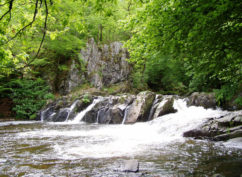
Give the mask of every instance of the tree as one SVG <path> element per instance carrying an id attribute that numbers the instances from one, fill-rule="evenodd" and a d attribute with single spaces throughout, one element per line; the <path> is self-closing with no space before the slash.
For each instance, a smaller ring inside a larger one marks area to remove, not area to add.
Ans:
<path id="1" fill-rule="evenodd" d="M 140 11 L 132 18 L 128 19 L 127 26 L 133 30 L 133 36 L 126 44 L 130 51 L 131 55 L 131 60 L 136 66 L 143 67 L 152 61 L 159 60 L 164 57 L 157 57 L 154 59 L 155 56 L 167 56 L 167 62 L 163 63 L 163 68 L 169 67 L 168 63 L 176 63 L 180 64 L 181 73 L 184 73 L 183 78 L 178 79 L 192 91 L 210 91 L 213 89 L 220 89 L 227 86 L 233 90 L 238 90 L 241 84 L 242 77 L 241 70 L 242 66 L 241 41 L 242 16 L 240 10 L 242 7 L 242 2 L 238 0 L 233 1 L 229 0 L 190 0 L 192 1 L 182 0 L 178 1 L 172 0 L 155 0 L 146 3 Z M 167 74 L 162 72 L 160 78 Z M 171 72 L 176 71 L 171 68 Z M 145 77 L 150 77 L 150 74 Z M 151 71 L 147 73 L 152 73 L 152 69 Z M 167 83 L 163 83 L 165 86 Z"/>

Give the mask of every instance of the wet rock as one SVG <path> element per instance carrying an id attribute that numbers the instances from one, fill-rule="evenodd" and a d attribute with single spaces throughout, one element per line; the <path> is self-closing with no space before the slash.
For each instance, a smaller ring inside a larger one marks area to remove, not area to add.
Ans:
<path id="1" fill-rule="evenodd" d="M 110 101 L 109 98 L 103 98 L 103 99 L 99 101 L 99 102 L 95 104 L 93 108 L 87 112 L 83 118 L 83 121 L 90 123 L 98 123 L 96 122 L 104 123 L 108 123 L 109 121 L 107 119 L 107 111 L 110 105 Z M 99 113 L 100 115 L 97 114 Z"/>
<path id="2" fill-rule="evenodd" d="M 97 122 L 101 124 L 118 124 L 122 123 L 123 117 L 123 113 L 119 108 L 115 107 L 111 108 L 104 108 L 99 110 L 97 116 Z"/>
<path id="3" fill-rule="evenodd" d="M 127 118 L 125 121 L 126 125 L 128 123 L 134 123 L 138 121 L 146 121 L 148 120 L 149 112 L 151 108 L 153 102 L 155 98 L 155 94 L 154 93 L 149 91 L 145 91 L 138 94 L 136 99 L 135 99 L 131 105 L 127 114 Z"/>
<path id="4" fill-rule="evenodd" d="M 109 108 L 105 107 L 105 108 L 100 109 L 97 114 L 97 123 L 104 124 L 108 124 L 110 122 L 111 118 L 109 118 L 109 113 L 108 112 Z"/>
<path id="5" fill-rule="evenodd" d="M 183 136 L 186 137 L 193 137 L 197 139 L 209 138 L 213 135 L 211 133 L 206 131 L 195 129 L 193 130 L 191 130 L 183 133 Z"/>
<path id="6" fill-rule="evenodd" d="M 123 117 L 124 116 L 123 111 L 116 106 L 114 107 L 110 109 L 109 109 L 108 113 L 109 111 L 109 116 L 111 120 L 110 121 L 109 123 L 112 124 L 118 124 L 122 123 Z"/>
<path id="7" fill-rule="evenodd" d="M 151 107 L 148 118 L 148 121 L 152 120 L 154 118 L 154 114 L 159 104 L 163 98 L 162 95 L 156 95 L 155 99 Z"/>
<path id="8" fill-rule="evenodd" d="M 135 173 L 139 172 L 139 162 L 136 160 L 126 160 L 125 162 L 124 160 L 123 170 L 121 171 L 128 172 L 134 172 Z"/>
<path id="9" fill-rule="evenodd" d="M 45 109 L 41 111 L 40 112 L 37 118 L 37 120 L 48 121 L 53 121 L 51 114 L 52 116 L 55 112 L 55 107 L 53 106 L 49 106 L 51 107 L 48 107 Z"/>
<path id="10" fill-rule="evenodd" d="M 188 131 L 183 134 L 184 137 L 192 137 L 201 139 L 206 138 L 207 138 L 218 141 L 222 141 L 240 137 L 242 137 L 242 123 L 241 119 L 242 115 L 242 111 L 234 111 L 236 112 L 231 112 L 226 115 L 223 116 L 218 118 L 212 118 L 210 119 L 198 128 L 197 129 Z"/>
<path id="11" fill-rule="evenodd" d="M 225 133 L 214 137 L 214 140 L 221 141 L 229 140 L 230 139 L 242 137 L 242 129 L 238 129 L 240 130 L 234 130 L 236 131 L 227 130 L 229 131 Z"/>
<path id="12" fill-rule="evenodd" d="M 132 103 L 135 97 L 134 95 L 122 95 L 120 96 L 110 96 L 97 104 L 97 106 L 96 104 L 92 110 L 91 110 L 85 115 L 83 120 L 87 122 L 92 123 L 97 122 L 101 124 L 118 124 L 122 123 L 124 116 L 124 112 L 127 106 Z"/>
<path id="13" fill-rule="evenodd" d="M 50 103 L 43 109 L 39 112 L 37 119 L 45 121 L 47 121 L 62 122 L 68 120 L 66 119 L 71 120 L 75 117 L 77 113 L 86 108 L 91 102 L 93 98 L 90 97 L 90 102 L 87 103 L 83 102 L 83 96 L 82 96 L 78 99 L 74 101 L 70 98 L 64 96 L 64 97 L 61 98 L 53 101 Z"/>
<path id="14" fill-rule="evenodd" d="M 61 109 L 56 115 L 56 116 L 53 117 L 52 121 L 57 122 L 65 122 L 63 121 L 67 120 L 69 114 L 69 110 L 65 109 Z"/>
<path id="15" fill-rule="evenodd" d="M 242 111 L 237 111 L 233 113 L 232 113 L 217 120 L 218 124 L 218 126 L 222 126 L 231 127 L 239 125 L 242 125 Z"/>
<path id="16" fill-rule="evenodd" d="M 195 92 L 190 96 L 188 98 L 187 105 L 190 106 L 203 106 L 205 108 L 215 108 L 216 106 L 216 101 L 214 93 L 207 93 L 201 92 L 203 93 Z"/>
<path id="17" fill-rule="evenodd" d="M 154 114 L 153 119 L 164 115 L 166 114 L 173 113 L 177 112 L 178 111 L 173 108 L 174 98 L 172 97 L 165 97 L 167 98 L 163 98 L 163 99 L 158 105 Z"/>

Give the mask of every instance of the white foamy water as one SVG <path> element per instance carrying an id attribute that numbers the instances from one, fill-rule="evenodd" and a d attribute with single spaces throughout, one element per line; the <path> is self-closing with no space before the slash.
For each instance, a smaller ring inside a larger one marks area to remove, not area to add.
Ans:
<path id="1" fill-rule="evenodd" d="M 74 123 L 79 123 L 83 118 L 88 111 L 92 110 L 92 108 L 104 98 L 101 97 L 93 100 L 92 104 L 89 105 L 86 109 L 82 111 L 78 114 L 77 115 L 71 122 Z"/>
<path id="2" fill-rule="evenodd" d="M 0 122 L 0 126 L 17 125 L 21 125 L 30 124 L 34 124 L 38 121 L 7 121 L 5 122 Z"/>
<path id="3" fill-rule="evenodd" d="M 209 118 L 216 117 L 227 114 L 227 112 L 219 110 L 205 109 L 202 107 L 194 107 L 196 106 L 187 107 L 185 101 L 181 100 L 175 100 L 174 105 L 178 112 L 166 115 L 149 122 L 142 123 L 138 123 L 131 125 L 93 125 L 79 124 L 86 112 L 90 110 L 100 101 L 97 99 L 85 110 L 80 113 L 74 120 L 70 126 L 69 123 L 62 123 L 65 128 L 60 130 L 56 129 L 44 129 L 42 130 L 19 133 L 18 136 L 22 138 L 27 137 L 42 137 L 54 138 L 55 142 L 52 146 L 57 157 L 64 159 L 93 158 L 128 156 L 139 155 L 139 154 L 148 153 L 153 149 L 157 147 L 163 147 L 178 142 L 182 142 L 186 139 L 181 135 L 186 131 L 196 128 Z"/>

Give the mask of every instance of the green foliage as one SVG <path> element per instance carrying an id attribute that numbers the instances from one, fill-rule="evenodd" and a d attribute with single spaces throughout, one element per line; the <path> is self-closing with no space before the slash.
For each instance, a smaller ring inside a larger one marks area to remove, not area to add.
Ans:
<path id="1" fill-rule="evenodd" d="M 36 116 L 36 112 L 41 109 L 48 99 L 53 99 L 54 97 L 52 94 L 48 93 L 49 89 L 46 85 L 44 81 L 39 78 L 35 80 L 23 79 L 17 79 L 10 81 L 7 85 L 11 88 L 11 92 L 9 96 L 13 99 L 14 105 L 13 111 L 17 112 L 16 113 L 16 118 L 25 119 L 34 119 Z"/>
<path id="2" fill-rule="evenodd" d="M 85 94 L 82 99 L 83 103 L 86 103 L 84 104 L 89 103 L 90 103 L 90 98 L 89 94 Z"/>
<path id="3" fill-rule="evenodd" d="M 184 93 L 185 86 L 181 83 L 185 82 L 183 75 L 184 77 L 184 72 L 183 65 L 182 63 L 176 60 L 172 60 L 172 58 L 168 56 L 163 56 L 158 54 L 153 56 L 146 63 L 146 68 L 144 76 L 145 78 L 146 83 L 148 83 L 149 87 L 157 91 L 159 91 L 162 87 L 163 91 L 169 91 L 175 93 Z"/>
<path id="4" fill-rule="evenodd" d="M 232 98 L 235 94 L 237 90 L 236 88 L 229 86 L 226 85 L 224 86 L 220 89 L 218 89 L 214 90 L 216 98 L 217 103 L 220 105 L 224 104 L 227 101 L 231 100 Z"/>
<path id="5" fill-rule="evenodd" d="M 235 103 L 241 107 L 242 107 L 242 96 L 239 96 L 239 97 L 235 99 Z"/>
<path id="6" fill-rule="evenodd" d="M 133 85 L 132 85 L 135 89 L 140 90 L 145 90 L 147 87 L 147 85 L 144 81 L 144 79 L 142 71 L 138 70 L 134 71 L 136 72 L 133 72 L 131 77 L 133 82 Z"/>
<path id="7" fill-rule="evenodd" d="M 217 103 L 220 105 L 224 105 L 230 101 L 234 101 L 234 103 L 240 107 L 242 107 L 242 98 L 240 94 L 241 94 L 240 91 L 242 89 L 237 87 L 239 86 L 235 85 L 225 85 L 220 89 L 218 89 L 214 90 L 216 98 Z"/>
<path id="8" fill-rule="evenodd" d="M 162 90 L 172 90 L 181 86 L 183 91 L 187 86 L 190 91 L 211 91 L 214 89 L 219 89 L 218 100 L 231 98 L 235 92 L 230 89 L 238 91 L 242 78 L 242 47 L 241 43 L 242 25 L 242 13 L 241 15 L 242 2 L 238 0 L 233 1 L 229 0 L 217 0 L 213 1 L 201 0 L 193 0 L 189 1 L 185 0 L 178 1 L 168 0 L 155 0 L 144 3 L 142 7 L 138 9 L 136 14 L 127 18 L 124 28 L 132 31 L 132 35 L 131 39 L 127 41 L 125 45 L 129 50 L 131 58 L 130 62 L 134 64 L 139 76 L 144 78 L 148 84 L 153 86 Z M 140 68 L 146 68 L 144 72 L 140 72 Z M 162 60 L 162 56 L 169 56 Z M 140 82 L 134 80 L 134 84 Z"/>

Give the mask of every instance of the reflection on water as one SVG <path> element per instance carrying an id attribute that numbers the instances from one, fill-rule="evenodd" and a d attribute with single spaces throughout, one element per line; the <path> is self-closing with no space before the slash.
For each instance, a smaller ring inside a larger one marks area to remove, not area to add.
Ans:
<path id="1" fill-rule="evenodd" d="M 212 174 L 219 173 L 225 176 L 239 176 L 242 172 L 242 157 L 241 159 L 242 150 L 224 147 L 222 143 L 216 143 L 205 141 L 180 138 L 176 136 L 172 138 L 164 137 L 163 133 L 150 123 L 140 123 L 133 125 L 110 125 L 72 124 L 64 123 L 60 124 L 50 123 L 28 122 L 5 122 L 0 124 L 0 176 L 8 175 L 11 176 L 108 176 L 112 177 L 119 176 L 133 176 L 133 174 L 127 174 L 119 171 L 123 160 L 132 158 L 139 159 L 141 172 L 145 176 L 211 176 Z"/>

